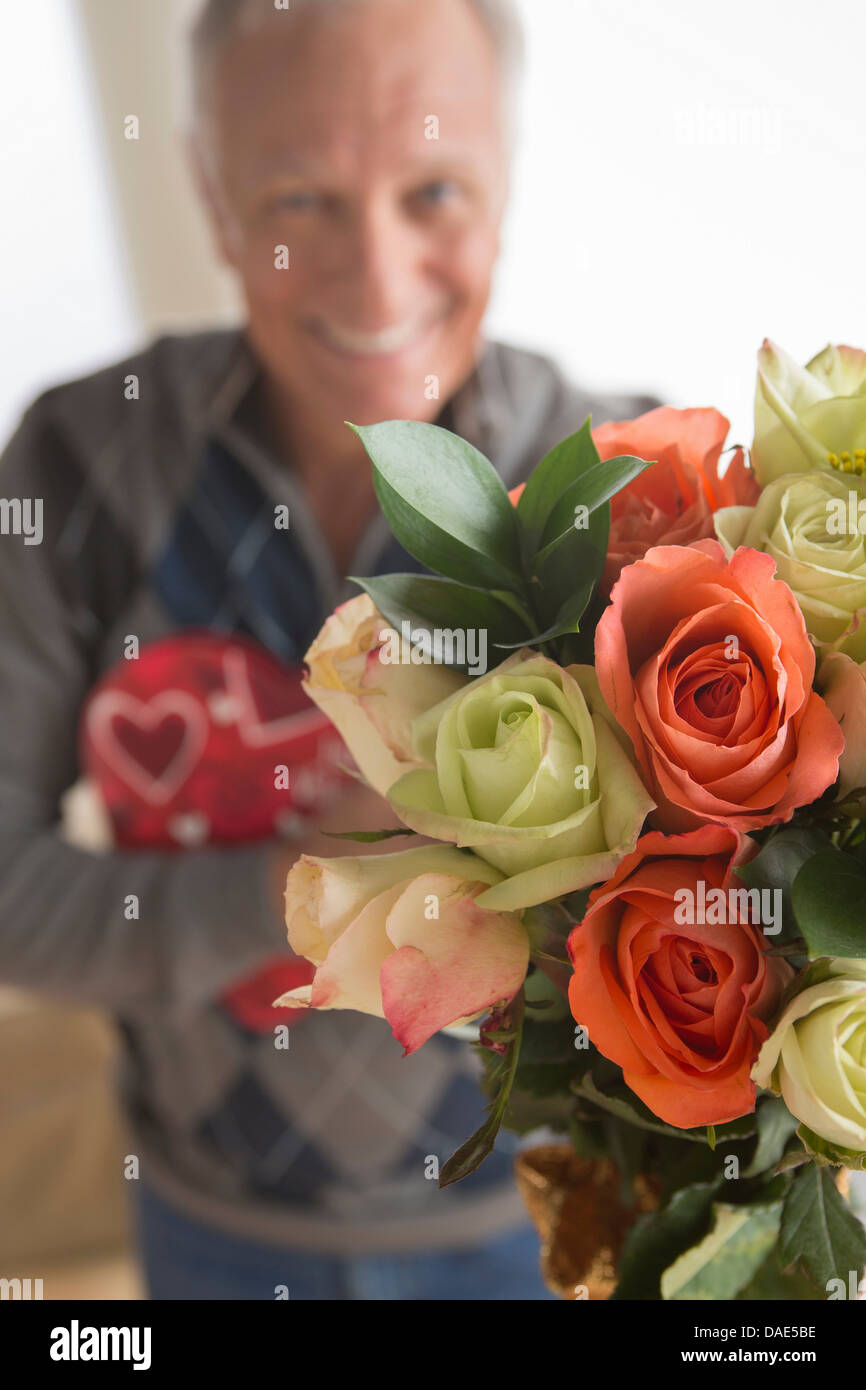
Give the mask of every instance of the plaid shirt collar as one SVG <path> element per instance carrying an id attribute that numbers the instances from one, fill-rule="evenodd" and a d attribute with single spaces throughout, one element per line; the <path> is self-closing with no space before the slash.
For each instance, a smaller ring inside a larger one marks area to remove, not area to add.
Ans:
<path id="1" fill-rule="evenodd" d="M 333 559 L 307 503 L 301 482 L 273 450 L 256 405 L 256 389 L 262 382 L 263 368 L 243 328 L 221 336 L 203 357 L 198 370 L 184 383 L 190 415 L 203 439 L 216 439 L 243 464 L 272 499 L 286 504 L 297 524 L 292 527 L 311 567 L 324 600 L 332 609 L 358 591 L 337 573 Z M 449 401 L 444 403 L 437 419 L 480 449 L 488 457 L 495 457 L 507 430 L 507 393 L 495 344 L 482 340 L 471 375 Z M 363 533 L 349 570 L 353 573 L 371 573 L 392 536 L 383 515 L 377 514 Z"/>
<path id="2" fill-rule="evenodd" d="M 222 439 L 228 431 L 237 439 L 242 433 L 247 442 L 266 455 L 282 470 L 283 466 L 272 454 L 263 431 L 248 407 L 254 388 L 262 379 L 263 369 L 244 329 L 237 329 L 224 335 L 204 353 L 198 368 L 183 385 L 190 413 L 203 435 Z M 443 406 L 438 418 L 448 412 L 453 430 L 491 457 L 507 426 L 506 389 L 495 344 L 481 339 L 473 369 L 458 391 Z"/>

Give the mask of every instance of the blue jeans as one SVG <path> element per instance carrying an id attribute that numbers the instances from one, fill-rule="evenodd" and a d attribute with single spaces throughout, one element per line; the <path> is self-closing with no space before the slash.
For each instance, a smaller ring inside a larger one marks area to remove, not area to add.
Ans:
<path id="1" fill-rule="evenodd" d="M 230 1235 L 196 1221 L 170 1205 L 144 1183 L 136 1184 L 137 1204 L 134 1214 L 150 1299 L 167 1300 L 274 1300 L 279 1286 L 285 1286 L 290 1300 L 531 1300 L 554 1300 L 539 1277 L 539 1239 L 531 1226 L 522 1227 L 480 1245 L 452 1250 L 372 1255 L 332 1256 L 296 1249 L 284 1249 Z"/>

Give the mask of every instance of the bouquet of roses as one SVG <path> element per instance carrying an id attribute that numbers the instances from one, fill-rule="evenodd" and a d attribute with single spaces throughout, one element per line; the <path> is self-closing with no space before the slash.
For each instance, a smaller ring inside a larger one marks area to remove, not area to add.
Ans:
<path id="1" fill-rule="evenodd" d="M 425 836 L 420 846 L 368 857 L 301 858 L 289 874 L 286 896 L 289 944 L 316 967 L 314 979 L 278 1002 L 357 1010 L 384 1017 L 407 1054 L 440 1029 L 474 1020 L 490 1102 L 487 1121 L 441 1169 L 442 1185 L 467 1176 L 492 1149 L 498 1128 L 558 1131 L 582 1174 L 595 1173 L 594 1201 L 613 1212 L 604 1248 L 619 1298 L 816 1298 L 856 1296 L 866 1256 L 866 1233 L 848 1205 L 844 1170 L 866 1165 L 866 623 L 866 352 L 829 346 L 803 369 L 770 342 L 760 350 L 753 448 L 725 447 L 729 422 L 714 409 L 657 409 L 634 421 L 584 427 L 554 448 L 510 497 L 488 459 L 440 427 L 398 420 L 357 429 L 372 463 L 379 502 L 396 537 L 427 571 L 357 580 L 364 592 L 334 612 L 308 653 L 307 692 L 339 730 L 360 770 L 406 827 L 356 837 Z M 559 1249 L 563 1289 L 578 1270 Z"/>

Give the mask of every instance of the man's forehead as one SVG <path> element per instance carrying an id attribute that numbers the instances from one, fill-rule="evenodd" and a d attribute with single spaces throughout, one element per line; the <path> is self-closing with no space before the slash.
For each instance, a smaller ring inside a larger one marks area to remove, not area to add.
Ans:
<path id="1" fill-rule="evenodd" d="M 449 24 L 421 22 L 419 14 L 392 29 L 373 23 L 377 11 L 386 16 L 392 7 L 375 5 L 347 10 L 346 24 L 304 25 L 282 31 L 273 23 L 238 39 L 224 55 L 217 73 L 214 94 L 218 124 L 224 137 L 239 136 L 248 144 L 252 137 L 266 162 L 304 161 L 304 149 L 322 150 L 332 143 L 393 142 L 398 148 L 405 138 L 423 138 L 427 116 L 437 116 L 441 140 L 495 125 L 495 108 L 501 92 L 497 60 L 491 41 L 469 11 L 450 13 Z M 465 41 L 454 44 L 455 30 Z"/>
<path id="2" fill-rule="evenodd" d="M 371 164 L 387 164 L 393 172 L 422 164 L 432 172 L 437 165 L 453 165 L 456 160 L 471 163 L 474 155 L 487 159 L 498 141 L 494 111 L 487 110 L 486 118 L 449 127 L 447 108 L 442 104 L 437 114 L 426 110 L 423 103 L 412 108 L 396 109 L 378 120 L 368 106 L 357 117 L 351 108 L 333 107 L 322 113 L 305 110 L 301 119 L 293 120 L 287 107 L 275 109 L 272 121 L 240 122 L 224 133 L 223 147 L 243 154 L 244 182 L 257 182 L 280 176 L 303 178 L 354 171 L 360 174 Z M 425 138 L 425 117 L 433 113 L 442 124 L 436 140 Z"/>

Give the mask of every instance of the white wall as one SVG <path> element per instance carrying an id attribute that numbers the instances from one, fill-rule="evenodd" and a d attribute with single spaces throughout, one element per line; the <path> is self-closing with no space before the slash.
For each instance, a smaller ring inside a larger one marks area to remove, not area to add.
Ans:
<path id="1" fill-rule="evenodd" d="M 125 272 L 125 257 L 106 176 L 104 154 L 77 16 L 70 0 L 29 0 L 0 6 L 0 174 L 3 209 L 0 230 L 0 441 L 11 432 L 22 409 L 40 389 L 91 369 L 124 352 L 137 335 L 138 323 Z"/>
<path id="2" fill-rule="evenodd" d="M 144 332 L 149 336 L 159 332 L 189 329 L 236 317 L 239 311 L 232 280 L 215 257 L 211 232 L 193 187 L 184 153 L 181 64 L 186 59 L 185 28 L 192 11 L 185 0 L 76 0 L 90 57 L 107 160 L 106 173 L 114 190 L 122 222 L 122 233 L 132 270 L 135 297 Z"/>
<path id="3" fill-rule="evenodd" d="M 552 350 L 579 378 L 601 386 L 650 387 L 676 405 L 714 404 L 731 416 L 736 437 L 750 439 L 755 351 L 768 335 L 805 361 L 829 341 L 866 345 L 866 280 L 862 260 L 866 222 L 866 110 L 862 64 L 866 48 L 866 7 L 861 0 L 726 0 L 722 6 L 701 0 L 519 0 L 528 35 L 530 63 L 523 98 L 523 139 L 491 323 L 502 335 Z"/>

